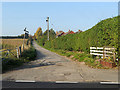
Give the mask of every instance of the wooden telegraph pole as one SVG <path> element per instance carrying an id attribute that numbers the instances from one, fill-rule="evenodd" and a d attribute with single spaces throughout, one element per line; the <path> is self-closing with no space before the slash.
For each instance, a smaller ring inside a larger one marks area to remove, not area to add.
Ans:
<path id="1" fill-rule="evenodd" d="M 47 17 L 47 21 L 46 19 L 47 24 L 48 36 L 48 42 L 49 40 L 49 17 Z"/>

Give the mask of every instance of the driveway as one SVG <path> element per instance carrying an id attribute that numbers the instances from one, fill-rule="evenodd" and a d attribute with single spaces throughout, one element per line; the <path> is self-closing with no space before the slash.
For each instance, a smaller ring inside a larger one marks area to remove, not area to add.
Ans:
<path id="1" fill-rule="evenodd" d="M 83 63 L 80 63 L 70 60 L 69 59 L 64 57 L 45 49 L 38 45 L 34 41 L 33 45 L 37 51 L 37 55 L 36 60 L 32 61 L 28 63 L 26 63 L 22 66 L 14 69 L 14 70 L 7 72 L 3 74 L 2 75 L 2 80 L 5 81 L 15 81 L 24 80 L 40 82 L 73 82 L 93 82 L 110 81 L 118 81 L 118 70 L 112 69 L 94 69 L 89 67 Z"/>

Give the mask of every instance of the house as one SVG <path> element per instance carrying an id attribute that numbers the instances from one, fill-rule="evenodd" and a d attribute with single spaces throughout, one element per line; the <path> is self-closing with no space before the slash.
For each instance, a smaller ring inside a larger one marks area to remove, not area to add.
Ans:
<path id="1" fill-rule="evenodd" d="M 76 33 L 71 30 L 69 30 L 65 35 L 69 34 L 73 34 Z"/>
<path id="2" fill-rule="evenodd" d="M 65 34 L 65 32 L 61 31 L 57 32 L 56 33 L 56 38 L 57 38 Z"/>
<path id="3" fill-rule="evenodd" d="M 71 30 L 70 30 L 66 33 L 62 31 L 56 32 L 56 38 L 60 37 L 60 36 L 69 34 L 73 34 L 76 33 Z"/>
<path id="4" fill-rule="evenodd" d="M 83 31 L 79 30 L 75 33 L 79 33 Z"/>

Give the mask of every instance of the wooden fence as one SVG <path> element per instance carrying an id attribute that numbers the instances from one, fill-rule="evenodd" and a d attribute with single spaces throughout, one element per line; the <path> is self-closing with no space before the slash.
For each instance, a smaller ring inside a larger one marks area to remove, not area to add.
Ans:
<path id="1" fill-rule="evenodd" d="M 21 56 L 21 46 L 18 47 L 14 48 L 16 49 L 4 49 L 0 50 L 1 55 L 2 59 L 5 57 L 10 55 L 11 54 L 15 57 L 20 58 Z M 3 57 L 2 54 L 4 51 L 5 55 Z M 16 55 L 14 52 L 13 54 L 13 50 L 15 52 L 16 50 Z"/>
<path id="2" fill-rule="evenodd" d="M 115 48 L 113 47 L 90 47 L 90 54 L 92 55 L 101 56 L 101 58 L 109 57 L 113 57 L 114 61 L 116 60 L 115 53 Z"/>

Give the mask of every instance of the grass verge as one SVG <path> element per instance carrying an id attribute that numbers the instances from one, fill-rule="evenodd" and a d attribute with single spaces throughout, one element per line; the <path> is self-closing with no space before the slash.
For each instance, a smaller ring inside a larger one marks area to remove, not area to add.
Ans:
<path id="1" fill-rule="evenodd" d="M 100 59 L 99 58 L 92 55 L 81 52 L 73 51 L 69 51 L 65 50 L 67 51 L 63 50 L 50 48 L 51 49 L 45 48 L 60 55 L 65 56 L 75 61 L 84 62 L 85 62 L 85 64 L 89 66 L 89 67 L 101 69 L 110 69 L 107 67 L 103 67 L 100 63 Z"/>
<path id="2" fill-rule="evenodd" d="M 35 59 L 36 55 L 36 51 L 34 47 L 32 45 L 29 49 L 25 50 L 24 51 L 22 54 L 20 59 L 18 59 L 15 57 L 5 57 L 3 61 L 2 59 L 2 72 L 5 72 L 11 69 L 19 66 L 23 64 L 24 63 L 28 62 Z"/>

